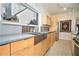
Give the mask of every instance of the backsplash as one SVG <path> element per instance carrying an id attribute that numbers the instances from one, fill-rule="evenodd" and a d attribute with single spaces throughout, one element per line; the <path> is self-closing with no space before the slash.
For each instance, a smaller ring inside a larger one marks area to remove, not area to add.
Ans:
<path id="1" fill-rule="evenodd" d="M 16 26 L 10 25 L 0 24 L 0 35 L 4 35 L 11 34 L 21 33 L 22 31 L 22 27 L 20 26 Z"/>
<path id="2" fill-rule="evenodd" d="M 41 32 L 48 32 L 49 31 L 49 27 L 42 26 L 41 28 Z"/>
<path id="3" fill-rule="evenodd" d="M 29 32 L 38 32 L 39 28 L 37 27 L 33 27 L 29 26 L 31 27 L 27 26 L 22 26 L 22 33 Z"/>

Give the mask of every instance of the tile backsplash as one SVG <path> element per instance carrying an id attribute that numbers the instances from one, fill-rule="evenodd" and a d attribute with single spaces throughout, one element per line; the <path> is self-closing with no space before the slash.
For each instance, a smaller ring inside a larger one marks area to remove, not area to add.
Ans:
<path id="1" fill-rule="evenodd" d="M 21 33 L 22 31 L 22 27 L 21 26 L 17 26 L 11 25 L 0 24 L 0 35 L 5 35 L 12 34 Z"/>

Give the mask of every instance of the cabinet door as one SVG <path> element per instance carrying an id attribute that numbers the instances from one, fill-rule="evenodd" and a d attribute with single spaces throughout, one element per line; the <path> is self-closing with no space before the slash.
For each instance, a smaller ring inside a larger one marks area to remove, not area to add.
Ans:
<path id="1" fill-rule="evenodd" d="M 7 45 L 0 46 L 0 56 L 10 56 L 10 44 L 5 44 Z"/>
<path id="2" fill-rule="evenodd" d="M 54 41 L 54 33 L 51 33 L 51 47 L 53 45 Z"/>
<path id="3" fill-rule="evenodd" d="M 33 56 L 34 54 L 34 47 L 30 47 L 32 48 L 25 48 L 16 52 L 11 55 L 13 56 Z"/>
<path id="4" fill-rule="evenodd" d="M 24 40 L 20 40 L 22 41 L 19 41 L 11 43 L 11 54 L 15 53 L 15 52 L 23 49 L 24 47 L 25 49 Z"/>
<path id="5" fill-rule="evenodd" d="M 48 44 L 47 42 L 48 45 L 48 48 L 52 47 L 51 46 L 51 34 L 49 33 L 47 37 Z"/>
<path id="6" fill-rule="evenodd" d="M 33 46 L 34 44 L 34 37 L 24 40 L 19 41 L 11 43 L 11 53 L 15 53 L 17 51 L 21 50 L 25 48 L 29 48 Z M 18 49 L 17 50 L 17 48 L 18 48 Z"/>
<path id="7" fill-rule="evenodd" d="M 47 44 L 47 39 L 46 39 L 42 41 L 42 55 L 44 55 L 48 49 Z"/>
<path id="8" fill-rule="evenodd" d="M 11 56 L 24 56 L 24 49 L 17 51 L 16 52 L 11 54 Z"/>
<path id="9" fill-rule="evenodd" d="M 30 48 L 26 48 L 24 51 L 24 56 L 34 56 L 34 46 Z"/>
<path id="10" fill-rule="evenodd" d="M 47 16 L 47 24 L 50 25 L 51 25 L 51 17 Z"/>
<path id="11" fill-rule="evenodd" d="M 34 46 L 34 55 L 37 56 L 41 56 L 42 54 L 42 42 L 38 43 L 38 44 Z"/>
<path id="12" fill-rule="evenodd" d="M 42 25 L 48 24 L 47 23 L 47 19 L 46 15 L 42 15 L 42 17 L 41 21 Z"/>

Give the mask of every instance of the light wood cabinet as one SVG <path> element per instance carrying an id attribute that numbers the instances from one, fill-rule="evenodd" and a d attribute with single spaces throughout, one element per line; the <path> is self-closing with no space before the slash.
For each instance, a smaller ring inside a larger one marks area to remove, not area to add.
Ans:
<path id="1" fill-rule="evenodd" d="M 42 41 L 42 45 L 43 43 L 42 48 L 42 55 L 44 55 L 48 49 L 47 44 L 47 39 L 46 39 Z"/>
<path id="2" fill-rule="evenodd" d="M 47 39 L 47 43 L 48 45 L 47 46 L 48 48 L 51 47 L 51 33 L 48 33 Z"/>
<path id="3" fill-rule="evenodd" d="M 24 56 L 34 56 L 34 46 L 30 48 L 26 48 L 24 51 Z"/>
<path id="4" fill-rule="evenodd" d="M 0 56 L 10 56 L 10 44 L 5 44 L 7 45 L 0 46 Z"/>
<path id="5" fill-rule="evenodd" d="M 33 56 L 34 54 L 34 47 L 30 47 L 32 48 L 25 48 L 16 52 L 11 55 L 13 56 Z"/>
<path id="6" fill-rule="evenodd" d="M 49 49 L 52 45 L 53 47 L 54 42 L 56 41 L 55 36 L 55 32 L 52 32 L 48 34 L 47 39 L 47 45 Z"/>
<path id="7" fill-rule="evenodd" d="M 52 46 L 53 46 L 53 45 L 55 41 L 55 32 L 50 32 L 52 33 L 48 33 L 47 38 L 48 39 L 43 40 L 42 43 L 42 55 L 44 55 L 48 49 Z"/>
<path id="8" fill-rule="evenodd" d="M 17 51 L 22 49 L 26 47 L 24 44 L 24 40 L 20 40 L 22 41 L 18 41 L 11 43 L 11 54 L 16 52 Z"/>
<path id="9" fill-rule="evenodd" d="M 51 17 L 49 16 L 47 16 L 47 24 L 51 26 L 52 21 L 51 23 Z"/>
<path id="10" fill-rule="evenodd" d="M 34 47 L 34 37 L 33 37 L 31 38 L 30 38 L 23 40 L 11 43 L 11 55 L 19 56 L 22 55 L 25 56 L 23 55 L 28 56 L 26 55 L 33 53 L 30 51 L 29 53 L 29 50 L 33 48 L 30 47 Z M 27 52 L 26 53 L 26 51 L 27 51 Z M 23 54 L 21 54 L 21 53 L 22 53 Z"/>
<path id="11" fill-rule="evenodd" d="M 34 46 L 34 55 L 37 56 L 42 56 L 42 42 L 38 43 L 38 44 Z"/>
<path id="12" fill-rule="evenodd" d="M 51 17 L 46 15 L 47 14 L 45 14 L 41 16 L 42 20 L 41 18 L 41 24 L 44 25 L 51 25 Z"/>
<path id="13" fill-rule="evenodd" d="M 11 56 L 24 56 L 25 54 L 24 53 L 24 49 L 17 51 L 16 52 L 11 54 Z"/>
<path id="14" fill-rule="evenodd" d="M 11 56 L 9 55 L 14 56 L 43 56 L 50 47 L 54 44 L 55 40 L 55 32 L 50 32 L 49 34 L 48 32 L 47 38 L 38 43 L 39 44 L 34 45 L 34 37 L 28 38 L 27 40 L 27 38 L 23 40 L 18 41 L 8 44 L 1 46 L 0 47 L 0 56 Z"/>
<path id="15" fill-rule="evenodd" d="M 45 15 L 40 16 L 42 17 L 41 22 L 42 25 L 46 25 L 47 23 L 47 16 Z"/>
<path id="16" fill-rule="evenodd" d="M 53 32 L 49 33 L 48 32 L 47 38 L 36 45 L 35 45 L 34 49 L 34 53 L 36 56 L 40 56 L 44 55 L 49 48 L 53 45 L 55 41 L 54 36 L 55 33 Z"/>
<path id="17" fill-rule="evenodd" d="M 52 47 L 56 39 L 55 38 L 55 32 L 51 33 L 51 45 Z"/>

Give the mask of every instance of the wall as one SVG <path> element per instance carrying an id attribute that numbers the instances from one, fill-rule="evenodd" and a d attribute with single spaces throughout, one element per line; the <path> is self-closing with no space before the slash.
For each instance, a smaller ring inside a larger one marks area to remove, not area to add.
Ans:
<path id="1" fill-rule="evenodd" d="M 59 39 L 70 40 L 72 39 L 72 33 L 75 33 L 75 21 L 78 16 L 78 11 L 76 10 L 72 10 L 74 11 L 70 12 L 58 14 L 56 16 L 58 20 L 59 24 Z M 62 20 L 72 20 L 71 31 L 72 32 L 60 32 L 60 21 L 64 21 Z"/>
<path id="2" fill-rule="evenodd" d="M 11 34 L 21 33 L 23 31 L 21 29 L 23 28 L 20 26 L 6 25 L 4 25 L 0 24 L 0 35 L 4 35 Z"/>

